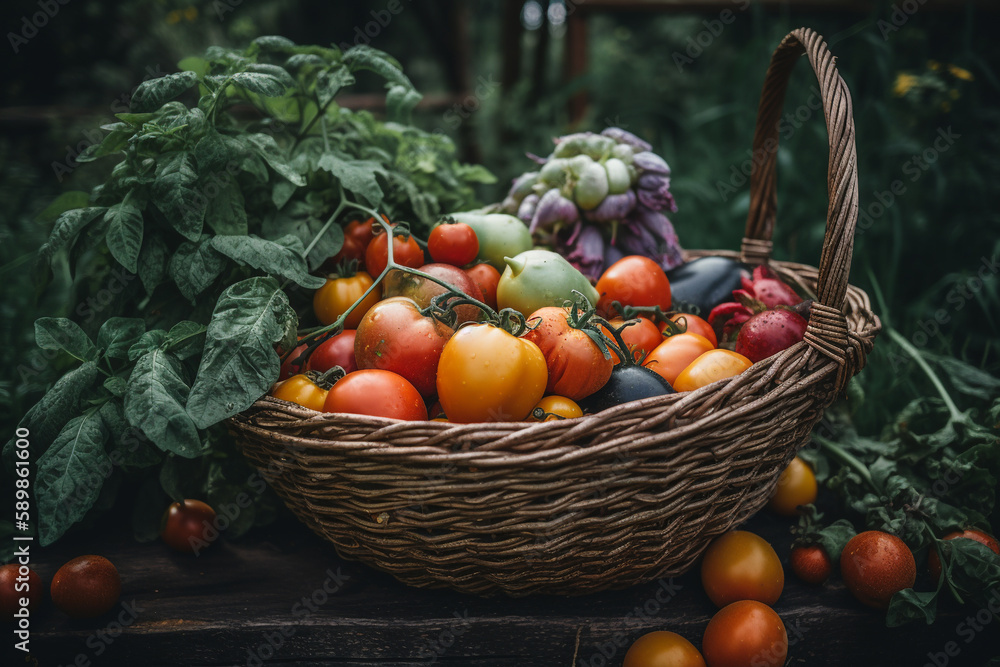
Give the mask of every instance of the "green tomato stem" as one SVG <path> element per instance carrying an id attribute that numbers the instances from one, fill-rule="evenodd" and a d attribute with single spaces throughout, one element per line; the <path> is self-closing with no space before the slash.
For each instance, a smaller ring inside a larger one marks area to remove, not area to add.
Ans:
<path id="1" fill-rule="evenodd" d="M 900 334 L 895 330 L 891 328 L 887 328 L 887 332 L 890 338 L 900 346 L 906 353 L 912 357 L 917 364 L 929 378 L 948 408 L 951 416 L 953 420 L 958 420 L 962 418 L 962 414 L 958 409 L 937 375 L 930 367 L 920 354 L 916 348 Z"/>
<path id="2" fill-rule="evenodd" d="M 871 475 L 870 471 L 865 464 L 842 448 L 840 445 L 820 435 L 813 433 L 812 438 L 818 442 L 825 450 L 841 462 L 845 464 L 859 474 L 868 486 L 877 493 L 881 494 L 882 490 L 876 485 Z"/>

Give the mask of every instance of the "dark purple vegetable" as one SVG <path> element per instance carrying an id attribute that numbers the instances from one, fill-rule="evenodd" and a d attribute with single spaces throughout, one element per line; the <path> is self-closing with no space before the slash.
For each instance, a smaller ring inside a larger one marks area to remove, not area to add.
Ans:
<path id="1" fill-rule="evenodd" d="M 539 199 L 537 194 L 532 193 L 524 197 L 517 209 L 517 217 L 527 224 L 532 221 Z"/>
<path id="2" fill-rule="evenodd" d="M 603 271 L 605 256 L 605 244 L 600 230 L 593 226 L 582 226 L 572 232 L 573 244 L 564 246 L 559 246 L 563 252 L 570 248 L 570 253 L 565 255 L 566 259 L 583 274 L 593 280 L 597 280 Z"/>
<path id="3" fill-rule="evenodd" d="M 668 189 L 669 188 L 670 182 L 669 176 L 663 174 L 651 172 L 646 172 L 639 176 L 637 183 L 637 186 L 642 189 L 653 190 L 657 190 L 664 186 L 664 183 Z"/>
<path id="4" fill-rule="evenodd" d="M 623 129 L 615 127 L 608 127 L 600 133 L 617 141 L 631 146 L 638 151 L 652 151 L 652 146 L 635 135 Z"/>
<path id="5" fill-rule="evenodd" d="M 741 277 L 746 269 L 739 261 L 723 257 L 703 257 L 681 265 L 666 272 L 670 282 L 673 309 L 706 317 L 716 305 L 732 300 L 732 291 L 742 288 Z"/>
<path id="6" fill-rule="evenodd" d="M 666 175 L 671 174 L 670 169 L 666 162 L 660 156 L 648 151 L 635 154 L 633 158 L 633 166 L 645 172 L 651 172 Z"/>
<path id="7" fill-rule="evenodd" d="M 627 366 L 619 364 L 613 370 L 610 378 L 603 388 L 580 402 L 580 406 L 588 413 L 600 412 L 614 406 L 641 399 L 675 393 L 673 387 L 662 377 L 656 373 L 642 366 L 632 365 Z"/>
<path id="8" fill-rule="evenodd" d="M 612 195 L 607 195 L 598 207 L 592 210 L 584 212 L 585 217 L 589 220 L 599 222 L 609 222 L 615 220 L 619 220 L 627 216 L 636 205 L 636 196 L 634 190 L 629 190 L 622 194 Z"/>
<path id="9" fill-rule="evenodd" d="M 574 203 L 562 196 L 558 189 L 550 189 L 539 200 L 530 224 L 529 231 L 534 232 L 538 229 L 546 229 L 559 222 L 570 224 L 579 220 L 579 211 Z"/>
<path id="10" fill-rule="evenodd" d="M 666 210 L 674 213 L 677 209 L 675 201 L 669 190 L 669 179 L 665 179 L 665 182 L 660 185 L 659 189 L 655 190 L 638 189 L 638 200 L 643 206 L 656 211 Z"/>

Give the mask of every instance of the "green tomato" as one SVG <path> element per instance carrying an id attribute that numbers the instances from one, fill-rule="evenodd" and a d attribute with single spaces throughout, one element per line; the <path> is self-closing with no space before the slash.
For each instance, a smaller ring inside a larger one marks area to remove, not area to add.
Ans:
<path id="1" fill-rule="evenodd" d="M 469 225 L 475 231 L 479 244 L 478 259 L 491 265 L 499 271 L 503 271 L 505 267 L 504 257 L 513 256 L 533 248 L 532 238 L 527 226 L 519 219 L 511 215 L 497 213 L 489 214 L 463 212 L 450 215 L 455 220 Z"/>
<path id="2" fill-rule="evenodd" d="M 588 279 L 562 256 L 554 252 L 537 249 L 523 252 L 515 257 L 505 257 L 506 266 L 497 287 L 497 300 L 499 308 L 512 308 L 527 316 L 540 308 L 550 306 L 563 306 L 566 301 L 575 301 L 578 297 L 573 291 L 581 292 L 593 305 L 597 303 L 599 295 Z"/>

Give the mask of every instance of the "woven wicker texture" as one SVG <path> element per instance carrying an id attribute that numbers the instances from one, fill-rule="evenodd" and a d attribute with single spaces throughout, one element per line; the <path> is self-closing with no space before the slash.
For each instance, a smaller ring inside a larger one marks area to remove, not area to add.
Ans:
<path id="1" fill-rule="evenodd" d="M 633 402 L 578 419 L 534 424 L 521 423 L 449 424 L 318 413 L 268 397 L 228 423 L 240 446 L 298 518 L 332 543 L 343 557 L 363 561 L 417 587 L 447 587 L 479 594 L 576 594 L 623 587 L 686 571 L 714 537 L 747 519 L 765 504 L 779 476 L 846 381 L 862 367 L 880 326 L 865 293 L 847 284 L 857 212 L 857 175 L 850 96 L 822 39 L 808 28 L 789 33 L 775 52 L 764 85 L 754 143 L 764 159 L 751 178 L 751 210 L 741 252 L 695 251 L 688 256 L 723 255 L 758 264 L 769 260 L 776 205 L 774 159 L 777 149 L 777 127 L 789 74 L 799 55 L 806 53 L 820 83 L 830 142 L 828 221 L 820 268 L 786 262 L 770 262 L 770 266 L 799 290 L 816 297 L 805 340 L 736 376 L 692 392 Z"/>

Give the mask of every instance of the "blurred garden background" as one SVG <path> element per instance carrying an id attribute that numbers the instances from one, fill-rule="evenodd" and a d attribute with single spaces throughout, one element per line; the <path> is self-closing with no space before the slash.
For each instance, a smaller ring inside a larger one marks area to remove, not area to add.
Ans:
<path id="1" fill-rule="evenodd" d="M 132 90 L 145 79 L 176 71 L 178 61 L 214 45 L 243 46 L 259 35 L 276 34 L 303 44 L 368 44 L 396 56 L 424 98 L 414 119 L 418 126 L 452 136 L 463 160 L 484 164 L 499 180 L 478 190 L 481 203 L 500 201 L 512 177 L 532 168 L 524 152 L 546 155 L 554 135 L 618 125 L 644 138 L 671 164 L 678 211 L 672 218 L 684 246 L 738 249 L 748 205 L 749 182 L 738 173 L 748 158 L 760 89 L 771 52 L 789 30 L 807 25 L 825 36 L 854 98 L 862 212 L 851 280 L 875 297 L 877 313 L 919 349 L 1000 375 L 1000 264 L 1000 90 L 996 3 L 917 1 L 698 2 L 530 0 L 321 2 L 302 0 L 134 0 L 58 3 L 4 2 L 4 66 L 0 75 L 0 278 L 4 293 L 0 314 L 0 419 L 11 428 L 61 372 L 60 363 L 37 364 L 32 322 L 39 316 L 72 316 L 87 286 L 70 281 L 68 268 L 43 281 L 34 256 L 53 225 L 44 208 L 63 191 L 87 190 L 103 180 L 109 165 L 90 164 L 78 169 L 72 157 L 100 138 L 96 129 L 127 109 Z M 827 142 L 821 114 L 808 110 L 818 95 L 814 75 L 800 63 L 785 103 L 789 121 L 781 136 L 776 257 L 816 265 L 819 257 L 826 210 Z M 883 336 L 855 392 L 859 428 L 874 430 L 912 397 L 930 392 L 927 379 L 907 358 L 893 355 Z M 357 85 L 341 103 L 381 112 L 384 91 L 374 77 Z M 956 382 L 987 382 L 981 377 L 965 377 Z"/>

